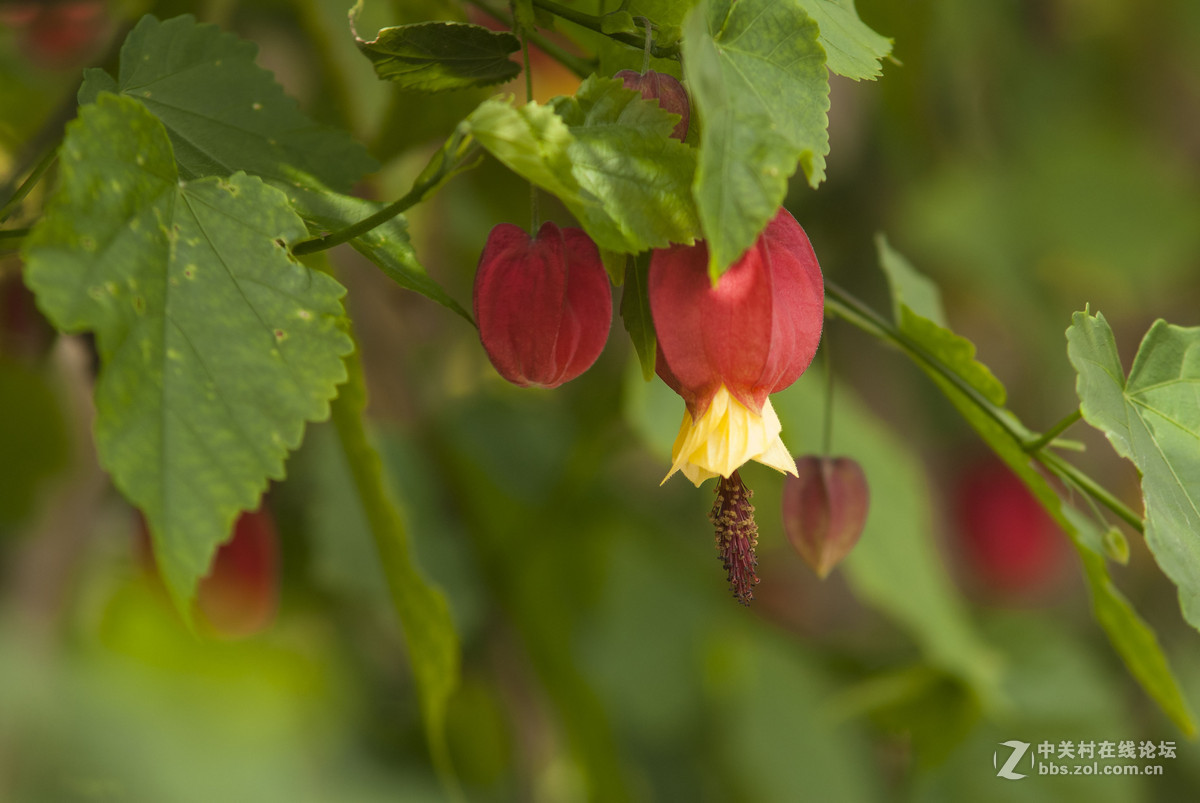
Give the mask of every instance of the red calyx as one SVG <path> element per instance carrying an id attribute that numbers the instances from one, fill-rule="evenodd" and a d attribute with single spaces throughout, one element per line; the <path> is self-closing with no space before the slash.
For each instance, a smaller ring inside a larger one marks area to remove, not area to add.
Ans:
<path id="1" fill-rule="evenodd" d="M 1057 525 L 1025 485 L 1000 461 L 990 458 L 969 467 L 963 474 L 956 490 L 955 514 L 965 556 L 975 578 L 992 591 L 1015 595 L 1037 591 L 1048 586 L 1058 578 L 1063 561 L 1063 542 Z"/>
<path id="2" fill-rule="evenodd" d="M 708 275 L 708 252 L 704 242 L 654 251 L 649 276 L 649 299 L 659 345 L 657 372 L 662 379 L 684 399 L 694 420 L 702 415 L 722 383 L 741 404 L 759 413 L 768 395 L 788 387 L 806 370 L 817 350 L 823 325 L 823 278 L 812 246 L 801 226 L 782 207 L 750 249 L 713 286 Z"/>
<path id="3" fill-rule="evenodd" d="M 671 136 L 681 141 L 685 138 L 688 130 L 690 117 L 690 106 L 687 94 L 680 82 L 671 75 L 650 70 L 640 73 L 630 70 L 623 70 L 616 73 L 614 77 L 621 80 L 626 88 L 637 91 L 647 100 L 658 100 L 660 107 L 664 110 L 681 116 L 681 120 L 672 131 Z"/>
<path id="4" fill-rule="evenodd" d="M 574 228 L 559 229 L 553 222 L 543 224 L 535 240 L 521 228 L 508 223 L 495 226 L 489 236 L 478 265 L 473 294 L 474 312 L 483 345 L 495 369 L 508 381 L 524 387 L 556 387 L 580 375 L 594 363 L 603 349 L 611 325 L 612 309 L 610 285 L 596 246 L 582 230 Z"/>
<path id="5" fill-rule="evenodd" d="M 263 631 L 273 623 L 278 609 L 279 581 L 279 550 L 277 533 L 269 510 L 263 505 L 258 510 L 243 512 L 236 522 L 231 537 L 218 548 L 208 572 L 199 582 L 196 593 L 195 610 L 210 634 L 223 639 L 247 638 Z M 157 573 L 152 554 L 151 540 L 145 519 L 139 514 L 139 549 L 150 570 Z"/>
<path id="6" fill-rule="evenodd" d="M 783 523 L 789 541 L 804 560 L 822 579 L 851 551 L 858 541 L 865 525 L 869 506 L 869 489 L 861 466 L 854 459 L 807 456 L 796 460 L 798 477 L 785 476 L 782 499 Z"/>

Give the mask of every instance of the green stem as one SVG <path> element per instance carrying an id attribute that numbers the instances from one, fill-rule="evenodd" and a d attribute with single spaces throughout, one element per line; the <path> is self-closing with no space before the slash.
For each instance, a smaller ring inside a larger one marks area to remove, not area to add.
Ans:
<path id="1" fill-rule="evenodd" d="M 16 245 L 19 246 L 19 242 L 22 239 L 30 233 L 30 228 L 16 228 L 18 229 L 0 230 L 0 241 L 11 240 L 17 240 L 18 242 Z"/>
<path id="2" fill-rule="evenodd" d="M 351 240 L 379 226 L 422 201 L 429 192 L 440 184 L 459 164 L 469 161 L 479 146 L 474 146 L 458 158 L 448 160 L 430 175 L 418 180 L 404 196 L 370 216 L 347 227 L 324 235 L 299 241 L 292 246 L 291 251 L 294 255 L 301 256 L 326 250 Z"/>
<path id="3" fill-rule="evenodd" d="M 831 282 L 825 281 L 826 309 L 854 325 L 880 339 L 893 343 L 916 362 L 944 379 L 1051 472 L 1064 479 L 1074 483 L 1120 518 L 1138 533 L 1145 532 L 1142 519 L 1102 486 L 1083 472 L 1053 452 L 1032 448 L 1041 442 L 1046 436 L 1035 436 L 1027 431 L 1005 410 L 988 399 L 957 373 L 908 337 L 891 323 L 858 299 Z M 1075 422 L 1067 420 L 1066 427 Z"/>
<path id="4" fill-rule="evenodd" d="M 1022 446 L 1027 453 L 1033 454 L 1041 450 L 1051 443 L 1068 428 L 1081 419 L 1082 415 L 1081 409 L 1077 409 L 1065 417 L 1039 438 Z"/>
<path id="5" fill-rule="evenodd" d="M 366 388 L 358 345 L 345 360 L 349 379 L 331 405 L 330 414 L 357 502 L 370 531 L 395 612 L 402 626 L 420 703 L 433 764 L 448 799 L 457 803 L 465 803 L 454 769 L 446 737 L 445 723 L 448 703 L 461 679 L 460 643 L 444 593 L 425 579 L 416 565 L 404 519 L 388 491 L 381 458 L 369 440 L 365 427 Z"/>
<path id="6" fill-rule="evenodd" d="M 1076 484 L 1088 494 L 1102 504 L 1139 534 L 1144 533 L 1144 523 L 1141 517 L 1121 502 L 1105 488 L 1087 475 L 1055 453 L 1046 451 L 1035 453 L 1035 458 L 1055 474 Z"/>
<path id="7" fill-rule="evenodd" d="M 603 29 L 601 17 L 584 13 L 550 0 L 532 0 L 533 5 L 583 27 L 622 43 L 641 50 L 646 46 L 642 38 L 637 35 L 624 32 L 618 32 L 606 33 Z M 661 47 L 652 43 L 649 50 L 655 58 L 677 58 L 680 54 L 679 46 Z"/>
<path id="8" fill-rule="evenodd" d="M 977 389 L 900 331 L 891 323 L 858 299 L 827 280 L 825 284 L 826 306 L 842 318 L 877 337 L 891 342 L 905 352 L 915 361 L 927 367 L 949 382 L 996 423 L 1010 433 L 1018 443 L 1024 443 L 1028 434 L 1014 430 L 1010 418 L 996 405 L 988 399 Z"/>
<path id="9" fill-rule="evenodd" d="M 7 220 L 54 162 L 57 158 L 58 150 L 57 142 L 53 147 L 49 148 L 31 172 L 0 210 L 0 222 Z"/>
<path id="10" fill-rule="evenodd" d="M 522 36 L 522 46 L 526 84 L 526 103 L 532 103 L 534 99 L 528 40 L 527 36 Z M 530 232 L 532 237 L 536 238 L 539 226 L 538 192 L 536 184 L 530 181 L 530 209 L 531 217 Z"/>
<path id="11" fill-rule="evenodd" d="M 641 71 L 643 75 L 649 71 L 650 67 L 651 49 L 653 45 L 652 32 L 652 24 L 648 17 L 640 17 L 645 27 L 645 31 L 643 61 L 643 66 Z"/>
<path id="12" fill-rule="evenodd" d="M 595 71 L 596 64 L 594 60 L 588 60 L 571 53 L 545 37 L 535 33 L 530 33 L 528 38 L 531 43 L 552 58 L 564 66 L 581 79 L 586 77 Z M 512 29 L 516 22 L 512 17 L 501 10 L 492 6 L 484 0 L 466 0 L 472 5 L 478 8 L 489 16 Z"/>

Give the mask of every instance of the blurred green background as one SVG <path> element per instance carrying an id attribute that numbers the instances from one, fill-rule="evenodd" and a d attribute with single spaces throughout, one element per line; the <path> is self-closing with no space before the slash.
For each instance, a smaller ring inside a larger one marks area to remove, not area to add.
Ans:
<path id="1" fill-rule="evenodd" d="M 760 524 L 758 600 L 747 610 L 730 600 L 706 515 L 713 497 L 678 478 L 660 487 L 683 406 L 661 383 L 644 384 L 618 317 L 602 358 L 586 375 L 553 392 L 514 389 L 494 374 L 471 326 L 442 308 L 401 289 L 344 246 L 330 255 L 363 346 L 373 428 L 423 568 L 448 594 L 463 646 L 463 684 L 451 703 L 448 740 L 469 801 L 1180 801 L 1200 788 L 1200 750 L 1163 717 L 1129 676 L 1092 618 L 1073 555 L 994 467 L 973 434 L 906 359 L 836 321 L 826 328 L 838 384 L 833 445 L 864 464 L 874 497 L 867 531 L 846 569 L 818 582 L 781 535 L 778 474 L 748 468 Z M 89 438 L 89 352 L 81 339 L 53 339 L 20 289 L 18 257 L 4 253 L 0 269 L 0 801 L 442 801 L 428 752 L 400 631 L 328 425 L 314 425 L 267 500 L 280 533 L 279 614 L 267 630 L 240 641 L 198 636 L 183 628 L 138 551 L 136 518 L 96 466 Z M 787 203 L 809 234 L 827 276 L 882 309 L 887 302 L 873 247 L 877 231 L 943 288 L 949 321 L 1009 388 L 1011 407 L 1033 428 L 1048 428 L 1077 404 L 1062 333 L 1086 304 L 1108 316 L 1127 362 L 1153 319 L 1200 325 L 1200 5 L 1195 2 L 860 0 L 861 18 L 894 41 L 894 59 L 874 84 L 833 78 L 828 181 L 816 192 L 796 180 Z M 113 64 L 116 44 L 141 14 L 193 13 L 259 44 L 260 60 L 317 119 L 351 129 L 386 166 L 359 190 L 384 200 L 399 197 L 452 126 L 488 93 L 416 96 L 382 86 L 348 37 L 345 0 L 86 2 L 0 5 L 0 173 L 6 182 L 70 115 L 81 67 Z M 528 224 L 528 188 L 490 160 L 408 215 L 416 249 L 430 274 L 466 305 L 478 255 L 493 224 Z M 1175 742 L 1161 777 L 995 777 L 1005 740 Z M 1194 708 L 1200 707 L 1200 639 L 1181 619 L 1173 589 L 1131 532 L 1132 559 L 1113 576 L 1158 632 Z M 820 361 L 775 403 L 795 454 L 819 450 L 825 380 Z M 1076 462 L 1137 508 L 1137 473 L 1081 424 L 1067 434 L 1087 445 Z M 434 0 L 369 2 L 359 30 L 453 14 L 456 4 Z M 534 59 L 537 96 L 572 92 L 576 79 L 548 59 Z M 29 8 L 85 9 L 44 31 L 21 15 Z M 543 196 L 544 215 L 571 222 Z"/>

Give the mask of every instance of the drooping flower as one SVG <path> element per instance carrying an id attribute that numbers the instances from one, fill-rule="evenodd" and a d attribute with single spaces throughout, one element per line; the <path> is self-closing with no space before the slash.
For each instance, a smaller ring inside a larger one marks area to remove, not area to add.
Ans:
<path id="1" fill-rule="evenodd" d="M 825 457 L 807 456 L 796 460 L 796 477 L 785 477 L 782 499 L 783 524 L 789 542 L 822 580 L 856 545 L 865 526 L 869 504 L 869 490 L 864 472 L 858 462 L 848 457 Z"/>
<path id="2" fill-rule="evenodd" d="M 715 284 L 710 281 L 706 245 L 676 246 L 653 253 L 648 281 L 650 306 L 658 339 L 656 373 L 685 400 L 686 411 L 672 452 L 672 466 L 664 482 L 679 470 L 697 486 L 710 477 L 719 477 L 711 519 L 715 527 L 717 546 L 735 598 L 744 605 L 754 597 L 757 531 L 749 491 L 736 470 L 751 459 L 786 473 L 796 474 L 796 465 L 780 437 L 781 425 L 768 396 L 789 386 L 806 370 L 817 350 L 823 324 L 824 294 L 820 268 L 808 238 L 793 217 L 782 207 L 753 245 Z"/>
<path id="3" fill-rule="evenodd" d="M 595 244 L 580 228 L 560 228 L 552 222 L 545 222 L 534 239 L 523 228 L 510 224 L 498 224 L 490 233 L 478 265 L 473 292 L 474 313 L 483 345 L 495 369 L 507 380 L 520 386 L 554 388 L 580 375 L 594 363 L 605 346 L 613 314 L 609 281 Z"/>
<path id="4" fill-rule="evenodd" d="M 784 472 L 795 473 L 794 465 L 779 436 L 781 426 L 767 396 L 791 385 L 810 364 L 819 343 L 823 320 L 824 297 L 821 270 L 807 236 L 789 212 L 781 208 L 755 243 L 714 285 L 709 279 L 707 247 L 702 243 L 657 251 L 652 257 L 649 278 L 649 299 L 659 345 L 656 373 L 685 400 L 686 412 L 673 452 L 670 476 L 680 470 L 697 486 L 712 476 L 728 477 L 746 461 L 756 460 Z"/>
<path id="5" fill-rule="evenodd" d="M 690 114 L 690 106 L 687 94 L 680 82 L 671 75 L 651 70 L 640 73 L 630 70 L 623 70 L 616 73 L 613 77 L 621 80 L 625 88 L 638 91 L 645 100 L 657 100 L 663 110 L 680 115 L 681 119 L 671 132 L 671 136 L 681 141 L 686 137 L 689 126 Z"/>

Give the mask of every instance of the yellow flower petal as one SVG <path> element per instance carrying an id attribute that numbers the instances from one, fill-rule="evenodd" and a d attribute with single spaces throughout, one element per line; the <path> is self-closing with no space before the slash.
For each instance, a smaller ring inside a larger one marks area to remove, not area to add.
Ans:
<path id="1" fill-rule="evenodd" d="M 696 486 L 715 476 L 727 477 L 748 461 L 755 460 L 785 473 L 796 474 L 795 464 L 780 437 L 781 424 L 768 398 L 761 414 L 755 413 L 731 396 L 722 384 L 705 413 L 695 422 L 686 410 L 672 453 L 673 465 L 664 482 L 680 470 Z"/>

